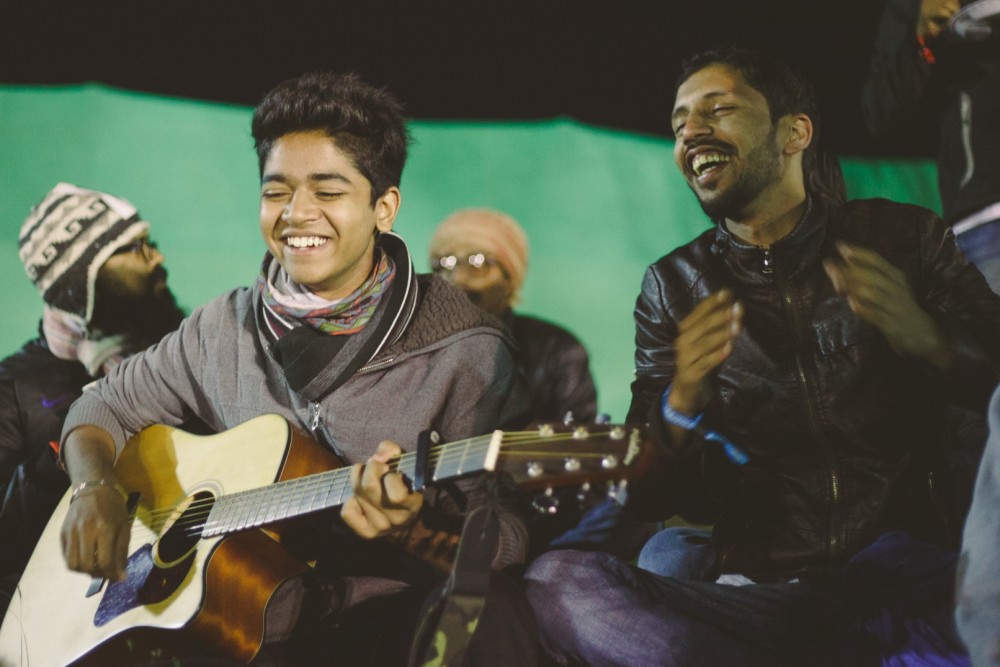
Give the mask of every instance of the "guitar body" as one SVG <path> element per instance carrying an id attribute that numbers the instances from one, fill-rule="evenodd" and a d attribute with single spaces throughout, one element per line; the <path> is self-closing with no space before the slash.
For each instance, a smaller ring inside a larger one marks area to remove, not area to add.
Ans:
<path id="1" fill-rule="evenodd" d="M 279 533 L 254 528 L 223 537 L 196 538 L 188 546 L 179 527 L 204 508 L 211 499 L 341 466 L 339 460 L 276 415 L 266 415 L 214 436 L 195 436 L 167 426 L 151 426 L 129 440 L 115 467 L 121 484 L 129 493 L 139 493 L 124 582 L 106 583 L 100 591 L 88 597 L 92 577 L 66 569 L 59 534 L 69 507 L 70 493 L 65 495 L 49 522 L 13 596 L 0 630 L 0 667 L 82 664 L 119 664 L 150 656 L 137 655 L 144 645 L 155 645 L 168 634 L 171 646 L 193 644 L 214 653 L 248 661 L 257 653 L 263 640 L 265 609 L 275 589 L 284 581 L 309 567 L 282 548 Z M 181 547 L 173 546 L 176 557 L 162 563 L 167 548 L 158 541 L 161 532 L 182 534 Z"/>
<path id="2" fill-rule="evenodd" d="M 47 667 L 67 665 L 128 665 L 181 655 L 192 651 L 250 662 L 263 644 L 266 609 L 281 582 L 308 570 L 307 538 L 293 556 L 281 540 L 299 525 L 295 518 L 341 505 L 353 495 L 349 472 L 336 457 L 278 415 L 263 415 L 217 435 L 197 436 L 163 425 L 148 427 L 129 440 L 115 465 L 120 484 L 128 493 L 127 505 L 133 516 L 125 580 L 109 584 L 66 569 L 59 535 L 69 508 L 71 493 L 65 494 L 44 531 L 13 596 L 0 630 L 0 667 Z M 402 453 L 390 465 L 391 471 L 432 484 L 483 472 L 504 473 L 525 489 L 541 490 L 547 500 L 556 484 L 621 483 L 647 467 L 651 456 L 641 428 L 632 425 L 539 425 L 535 431 L 493 433 L 432 447 L 423 460 L 418 452 Z M 458 537 L 417 523 L 387 539 L 446 573 Z"/>

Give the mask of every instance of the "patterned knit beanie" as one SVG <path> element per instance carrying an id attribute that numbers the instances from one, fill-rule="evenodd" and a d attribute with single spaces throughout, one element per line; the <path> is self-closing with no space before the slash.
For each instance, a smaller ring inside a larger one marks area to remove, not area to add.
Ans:
<path id="1" fill-rule="evenodd" d="M 454 251 L 454 247 L 474 248 L 476 252 L 483 252 L 494 256 L 511 281 L 514 301 L 522 285 L 526 274 L 529 247 L 527 238 L 523 230 L 511 216 L 488 208 L 466 208 L 454 212 L 439 225 L 430 241 L 430 252 L 432 256 L 440 256 Z"/>
<path id="2" fill-rule="evenodd" d="M 59 183 L 41 202 L 32 208 L 21 229 L 19 237 L 19 255 L 28 276 L 38 289 L 44 301 L 52 307 L 79 317 L 88 325 L 93 314 L 96 278 L 99 269 L 115 251 L 148 234 L 149 224 L 140 220 L 135 208 L 129 201 L 104 193 L 83 189 L 67 183 Z"/>

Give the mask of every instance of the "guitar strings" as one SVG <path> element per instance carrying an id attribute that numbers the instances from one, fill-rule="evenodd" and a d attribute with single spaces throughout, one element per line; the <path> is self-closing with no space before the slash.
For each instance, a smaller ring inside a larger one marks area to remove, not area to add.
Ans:
<path id="1" fill-rule="evenodd" d="M 293 503 L 297 503 L 300 510 L 291 512 L 296 515 L 323 508 L 312 508 L 318 499 L 315 491 L 320 490 L 327 499 L 337 494 L 341 496 L 340 503 L 344 502 L 344 492 L 349 482 L 349 468 L 344 468 L 281 482 L 279 485 L 288 485 L 281 500 L 287 502 L 275 516 L 261 516 L 261 508 L 254 514 L 254 495 L 274 494 L 274 485 L 240 492 L 223 497 L 222 502 L 229 506 L 233 513 L 240 513 L 248 504 L 251 512 L 234 526 L 236 530 L 254 527 L 285 518 L 288 514 L 280 515 Z M 213 498 L 192 502 L 174 525 L 189 528 L 192 535 L 205 530 L 202 521 L 220 501 Z M 471 453 L 478 453 L 486 448 L 469 449 L 476 439 L 464 443 L 459 441 L 436 448 L 434 457 L 429 457 L 433 464 L 435 457 L 440 462 L 466 457 Z M 541 439 L 533 432 L 526 432 L 504 440 L 521 440 L 521 444 L 567 439 L 572 436 L 568 434 L 553 435 Z M 565 456 L 564 452 L 554 454 L 547 452 L 517 452 L 508 450 L 501 453 L 505 458 L 531 456 L 535 458 Z M 144 513 L 142 518 L 155 521 L 156 515 L 167 518 L 176 512 L 178 506 Z M 408 452 L 389 460 L 389 465 L 399 468 L 404 461 L 415 457 L 414 453 Z M 603 455 L 577 451 L 577 458 L 589 458 Z M 310 508 L 301 510 L 302 500 L 309 500 Z M 447 448 L 451 448 L 444 457 L 437 454 Z M 339 503 L 323 502 L 324 507 L 331 507 Z M 463 443 L 466 447 L 461 451 L 457 451 Z M 269 505 L 276 506 L 277 502 L 272 501 Z"/>
<path id="2" fill-rule="evenodd" d="M 428 459 L 429 464 L 443 465 L 458 459 L 466 458 L 471 454 L 478 454 L 489 448 L 488 436 L 480 436 L 466 441 L 458 441 L 439 446 L 433 449 Z M 304 477 L 285 480 L 274 485 L 241 491 L 225 496 L 230 499 L 244 494 L 252 494 L 256 492 L 265 492 L 274 493 L 274 487 L 284 485 L 291 486 L 307 480 L 314 480 L 320 485 L 326 485 L 330 477 L 349 474 L 350 467 L 345 467 L 313 474 Z M 515 445 L 541 441 L 535 432 L 515 433 L 503 436 L 505 441 L 512 441 L 504 444 Z M 390 468 L 395 467 L 394 472 L 399 472 L 403 465 L 416 457 L 414 452 L 405 452 L 387 461 Z M 148 515 L 159 514 L 169 515 L 174 512 L 179 505 L 151 511 Z M 192 507 L 200 505 L 211 505 L 215 503 L 215 499 L 193 502 Z M 546 441 L 566 439 L 560 436 L 549 436 Z M 476 445 L 476 449 L 469 449 L 469 445 Z M 511 452 L 502 451 L 503 455 Z M 485 446 L 481 446 L 485 438 Z"/>
<path id="3" fill-rule="evenodd" d="M 297 515 L 342 504 L 354 494 L 343 495 L 350 485 L 350 468 L 346 467 L 280 482 L 275 485 L 251 489 L 220 497 L 194 501 L 189 504 L 171 527 L 183 528 L 190 537 L 211 529 L 205 521 L 216 506 L 223 505 L 232 514 L 238 514 L 247 508 L 251 511 L 235 523 L 235 530 L 251 528 L 288 517 L 289 514 L 273 516 L 260 512 L 267 507 L 254 507 L 255 496 L 277 494 L 279 498 L 269 503 L 270 507 L 279 507 L 278 512 L 286 511 L 294 505 L 298 509 L 290 514 Z M 540 458 L 566 457 L 566 452 L 516 451 L 504 448 L 505 445 L 514 446 L 574 439 L 574 433 L 562 432 L 540 437 L 537 431 L 504 433 L 500 456 L 506 459 L 527 457 Z M 428 455 L 428 465 L 438 467 L 449 463 L 462 462 L 471 455 L 477 455 L 489 449 L 492 434 L 436 446 Z M 160 531 L 183 503 L 174 506 L 139 513 L 137 518 L 150 525 L 132 531 L 135 536 L 145 533 L 158 536 Z M 387 461 L 392 472 L 402 472 L 404 463 L 415 463 L 416 452 L 405 452 Z M 604 457 L 602 453 L 574 452 L 576 458 Z M 340 495 L 339 503 L 328 503 L 329 499 Z M 320 507 L 311 507 L 324 496 L 325 500 Z M 303 500 L 309 500 L 309 509 L 302 509 Z M 283 490 L 275 491 L 275 486 L 285 486 Z M 224 518 L 214 523 L 226 523 Z"/>
<path id="4" fill-rule="evenodd" d="M 232 513 L 240 513 L 248 504 L 251 512 L 228 531 L 250 528 L 286 518 L 289 514 L 280 515 L 293 503 L 297 503 L 299 509 L 290 513 L 295 516 L 338 504 L 324 502 L 320 508 L 312 507 L 318 499 L 315 491 L 320 490 L 327 499 L 337 494 L 341 496 L 339 503 L 344 502 L 344 492 L 349 482 L 349 467 L 284 481 L 278 485 L 287 485 L 282 500 L 286 503 L 276 516 L 261 516 L 260 506 L 254 515 L 254 495 L 274 494 L 274 485 L 253 489 L 225 496 L 220 500 L 228 506 Z M 201 522 L 220 501 L 214 498 L 192 502 L 173 525 L 188 529 L 191 536 L 210 528 Z M 433 452 L 435 456 L 429 457 L 432 464 L 436 458 L 440 462 L 467 457 L 471 453 L 478 453 L 489 447 L 469 448 L 481 436 L 467 442 L 459 441 L 438 447 Z M 535 432 L 520 433 L 504 440 L 521 440 L 520 445 L 569 439 L 572 434 L 561 434 L 539 438 Z M 501 453 L 505 458 L 531 456 L 535 458 L 554 457 L 565 457 L 565 452 L 554 454 L 547 452 L 521 452 L 506 450 Z M 176 512 L 178 506 L 145 513 L 141 517 L 147 520 L 155 520 L 156 515 L 167 519 Z M 415 457 L 414 452 L 407 452 L 388 461 L 391 468 L 394 464 L 398 470 L 404 461 Z M 577 451 L 576 458 L 591 458 L 604 455 Z M 303 499 L 311 501 L 308 509 L 301 509 Z M 458 451 L 461 444 L 465 444 L 463 451 Z M 276 506 L 277 502 L 272 501 L 269 505 Z M 445 456 L 438 455 L 445 450 Z"/>

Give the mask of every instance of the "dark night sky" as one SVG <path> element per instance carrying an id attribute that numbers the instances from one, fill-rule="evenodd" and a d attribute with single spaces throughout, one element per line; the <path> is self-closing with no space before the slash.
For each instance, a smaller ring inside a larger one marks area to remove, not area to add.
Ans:
<path id="1" fill-rule="evenodd" d="M 769 51 L 797 63 L 816 81 L 825 115 L 826 138 L 831 149 L 842 155 L 933 155 L 932 137 L 900 150 L 873 146 L 861 123 L 857 102 L 883 0 L 670 0 L 604 3 L 506 0 L 470 0 L 447 3 L 274 0 L 193 0 L 100 2 L 81 0 L 62 2 L 8 2 L 0 26 L 0 83 L 63 83 L 97 81 L 127 89 L 181 97 L 251 105 L 277 81 L 313 69 L 356 70 L 371 82 L 389 86 L 404 102 L 410 117 L 428 119 L 525 119 L 569 116 L 587 123 L 662 136 L 668 135 L 673 86 L 682 57 L 700 49 L 732 42 Z"/>

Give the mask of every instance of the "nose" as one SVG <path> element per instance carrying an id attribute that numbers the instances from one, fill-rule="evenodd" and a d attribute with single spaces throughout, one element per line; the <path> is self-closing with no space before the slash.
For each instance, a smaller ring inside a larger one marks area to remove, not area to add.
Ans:
<path id="1" fill-rule="evenodd" d="M 678 138 L 681 143 L 686 143 L 710 133 L 712 127 L 707 123 L 703 122 L 703 119 L 697 113 L 692 113 L 686 118 Z"/>
<path id="2" fill-rule="evenodd" d="M 470 282 L 470 280 L 473 276 L 472 272 L 466 263 L 460 262 L 453 270 L 446 272 L 446 278 L 453 284 L 464 289 Z"/>
<path id="3" fill-rule="evenodd" d="M 162 252 L 159 248 L 151 246 L 147 246 L 148 259 L 147 260 L 148 264 L 155 267 L 163 264 L 165 259 L 165 258 Z"/>
<path id="4" fill-rule="evenodd" d="M 300 192 L 295 192 L 282 212 L 282 217 L 285 222 L 291 225 L 301 224 L 312 220 L 314 215 L 314 209 L 311 201 L 308 195 Z"/>

